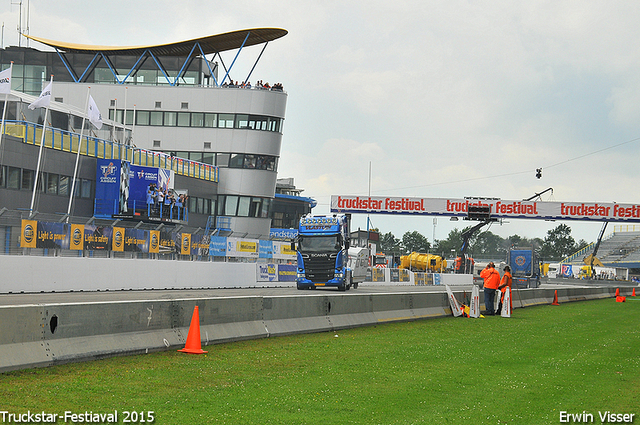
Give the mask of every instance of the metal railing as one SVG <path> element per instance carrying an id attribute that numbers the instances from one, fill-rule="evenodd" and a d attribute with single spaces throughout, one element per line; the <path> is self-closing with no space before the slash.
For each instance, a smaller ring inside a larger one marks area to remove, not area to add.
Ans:
<path id="1" fill-rule="evenodd" d="M 80 154 L 101 159 L 111 159 L 128 161 L 134 165 L 155 167 L 173 170 L 176 174 L 213 182 L 219 182 L 219 167 L 194 161 L 175 157 L 164 153 L 139 148 L 132 146 L 85 135 L 82 138 L 82 145 L 80 149 Z M 77 154 L 80 140 L 80 134 L 70 131 L 47 127 L 45 132 L 44 147 Z M 23 121 L 6 120 L 4 134 L 15 137 L 28 144 L 39 146 L 42 138 L 42 125 Z"/>

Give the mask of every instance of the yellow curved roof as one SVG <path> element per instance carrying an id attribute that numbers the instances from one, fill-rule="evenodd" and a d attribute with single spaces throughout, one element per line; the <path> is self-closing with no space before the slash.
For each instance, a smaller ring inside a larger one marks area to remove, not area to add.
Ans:
<path id="1" fill-rule="evenodd" d="M 248 46 L 264 43 L 285 36 L 289 31 L 278 28 L 256 28 L 235 31 L 221 34 L 208 36 L 180 42 L 156 45 L 120 47 L 108 46 L 99 46 L 62 42 L 26 35 L 30 39 L 69 53 L 98 53 L 139 56 L 147 49 L 157 56 L 188 56 L 197 41 L 200 45 L 204 53 L 208 54 L 241 48 L 248 33 L 247 41 L 243 45 Z"/>

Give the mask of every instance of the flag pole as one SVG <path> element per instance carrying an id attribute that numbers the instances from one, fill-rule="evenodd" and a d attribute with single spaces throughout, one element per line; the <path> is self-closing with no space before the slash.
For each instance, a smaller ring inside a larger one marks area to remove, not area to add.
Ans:
<path id="1" fill-rule="evenodd" d="M 81 149 L 83 134 L 87 112 L 90 94 L 90 85 L 88 88 L 87 94 L 84 111 L 86 112 L 83 115 L 82 124 L 78 146 L 77 154 L 76 158 L 71 190 L 68 207 L 67 214 L 67 223 L 68 221 L 71 210 L 73 199 L 75 192 L 75 187 Z"/>
<path id="2" fill-rule="evenodd" d="M 45 138 L 46 129 L 47 121 L 47 117 L 49 110 L 49 106 L 50 102 L 47 102 L 44 118 L 41 140 L 37 165 L 33 192 L 30 207 L 30 214 L 33 214 L 33 209 L 38 182 L 39 178 L 39 174 L 41 159 Z M 50 83 L 52 87 L 53 76 L 51 75 Z"/>

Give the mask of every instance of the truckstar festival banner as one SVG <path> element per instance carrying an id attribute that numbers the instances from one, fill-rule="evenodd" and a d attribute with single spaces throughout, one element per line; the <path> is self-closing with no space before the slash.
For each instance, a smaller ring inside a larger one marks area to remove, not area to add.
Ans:
<path id="1" fill-rule="evenodd" d="M 336 195 L 331 196 L 331 212 L 340 213 L 393 214 L 467 217 L 469 207 L 488 207 L 492 218 L 512 218 L 558 220 L 609 221 L 616 222 L 640 222 L 640 204 L 627 204 L 592 202 L 515 201 L 511 200 L 489 199 L 425 198 L 383 197 L 367 197 Z"/>

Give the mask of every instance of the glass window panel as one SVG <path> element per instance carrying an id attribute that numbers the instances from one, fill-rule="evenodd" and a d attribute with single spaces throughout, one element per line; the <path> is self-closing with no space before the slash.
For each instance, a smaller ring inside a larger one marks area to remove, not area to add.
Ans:
<path id="1" fill-rule="evenodd" d="M 210 200 L 211 202 L 210 215 L 215 215 L 217 210 L 216 208 L 217 204 L 217 200 L 216 199 L 212 199 Z"/>
<path id="2" fill-rule="evenodd" d="M 163 124 L 163 112 L 161 111 L 151 111 L 149 114 L 150 118 L 149 125 L 154 126 L 162 126 Z"/>
<path id="3" fill-rule="evenodd" d="M 91 198 L 92 186 L 92 181 L 87 179 L 82 179 L 81 190 L 81 198 Z"/>
<path id="4" fill-rule="evenodd" d="M 261 208 L 262 200 L 261 198 L 252 198 L 249 212 L 249 216 L 252 217 L 260 217 L 260 212 Z"/>
<path id="5" fill-rule="evenodd" d="M 257 160 L 256 155 L 249 154 L 245 154 L 244 157 L 244 167 L 242 168 L 249 169 L 255 169 L 256 167 L 256 162 Z"/>
<path id="6" fill-rule="evenodd" d="M 248 128 L 248 124 L 249 116 L 244 114 L 238 114 L 237 116 L 236 114 L 236 119 L 235 124 L 236 122 L 236 128 L 243 129 L 244 129 Z"/>
<path id="7" fill-rule="evenodd" d="M 213 153 L 206 152 L 202 154 L 202 162 L 206 164 L 215 165 L 215 154 Z"/>
<path id="8" fill-rule="evenodd" d="M 63 176 L 61 175 L 59 179 L 59 183 L 58 194 L 64 196 L 68 196 L 70 191 L 70 177 L 68 176 Z"/>
<path id="9" fill-rule="evenodd" d="M 189 211 L 194 212 L 192 213 L 197 213 L 197 198 L 193 197 L 190 197 L 189 200 Z"/>
<path id="10" fill-rule="evenodd" d="M 230 154 L 226 153 L 220 153 L 216 154 L 216 165 L 220 167 L 227 167 L 229 166 Z"/>
<path id="11" fill-rule="evenodd" d="M 209 199 L 203 199 L 203 214 L 208 215 L 210 214 L 210 211 L 211 203 Z"/>
<path id="12" fill-rule="evenodd" d="M 177 126 L 182 127 L 186 127 L 190 126 L 191 113 L 187 112 L 180 112 L 178 113 L 177 114 Z"/>
<path id="13" fill-rule="evenodd" d="M 0 166 L 0 187 L 4 187 L 6 183 L 6 166 Z"/>
<path id="14" fill-rule="evenodd" d="M 229 162 L 229 168 L 242 168 L 243 166 L 244 159 L 244 155 L 242 154 L 231 154 L 231 156 Z"/>
<path id="15" fill-rule="evenodd" d="M 220 195 L 219 197 L 218 195 L 218 209 L 217 214 L 220 215 L 224 215 L 225 197 L 224 195 Z"/>
<path id="16" fill-rule="evenodd" d="M 195 161 L 202 162 L 202 158 L 203 154 L 200 152 L 190 152 L 190 154 L 189 159 Z"/>
<path id="17" fill-rule="evenodd" d="M 234 115 L 232 114 L 219 114 L 219 118 L 218 127 L 221 128 L 233 128 L 234 126 Z"/>
<path id="18" fill-rule="evenodd" d="M 238 201 L 238 196 L 232 195 L 228 195 L 227 197 L 226 195 L 225 211 L 224 215 L 229 216 L 235 216 L 236 214 L 237 207 Z"/>
<path id="19" fill-rule="evenodd" d="M 262 207 L 261 216 L 262 218 L 266 218 L 269 216 L 269 212 L 271 201 L 271 199 L 263 199 L 263 203 Z"/>
<path id="20" fill-rule="evenodd" d="M 22 176 L 21 189 L 24 190 L 32 190 L 34 182 L 35 172 L 32 170 L 23 169 L 22 172 Z"/>
<path id="21" fill-rule="evenodd" d="M 20 168 L 12 167 L 8 167 L 7 176 L 7 188 L 14 189 L 20 189 L 21 170 Z"/>
<path id="22" fill-rule="evenodd" d="M 204 113 L 192 113 L 191 116 L 191 126 L 194 127 L 203 127 L 204 125 Z M 179 126 L 180 124 L 180 119 L 179 121 Z M 213 114 L 208 114 L 211 115 Z M 214 126 L 209 126 L 212 127 Z"/>
<path id="23" fill-rule="evenodd" d="M 58 174 L 48 173 L 47 175 L 47 179 L 46 192 L 50 194 L 57 194 L 58 188 Z"/>
<path id="24" fill-rule="evenodd" d="M 177 151 L 176 153 L 175 151 L 175 156 L 179 158 L 185 159 L 189 159 L 189 152 L 181 151 Z"/>
<path id="25" fill-rule="evenodd" d="M 252 198 L 243 196 L 244 197 L 240 197 L 238 205 L 238 211 L 237 215 L 243 217 L 247 217 L 249 216 L 250 204 L 251 199 Z"/>
<path id="26" fill-rule="evenodd" d="M 132 110 L 127 110 L 126 115 L 126 121 L 125 125 L 133 125 L 133 121 L 134 111 Z"/>
<path id="27" fill-rule="evenodd" d="M 136 111 L 136 125 L 149 125 L 149 118 L 150 114 L 149 111 Z"/>
<path id="28" fill-rule="evenodd" d="M 176 126 L 177 122 L 177 113 L 175 112 L 164 112 L 164 126 Z"/>
<path id="29" fill-rule="evenodd" d="M 197 198 L 197 213 L 202 214 L 204 213 L 204 206 L 203 208 L 204 199 L 202 198 Z"/>
<path id="30" fill-rule="evenodd" d="M 204 127 L 217 127 L 217 114 L 211 113 L 206 113 L 204 116 Z"/>

